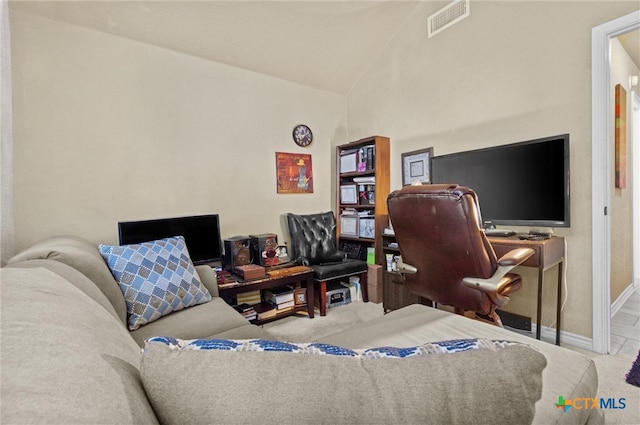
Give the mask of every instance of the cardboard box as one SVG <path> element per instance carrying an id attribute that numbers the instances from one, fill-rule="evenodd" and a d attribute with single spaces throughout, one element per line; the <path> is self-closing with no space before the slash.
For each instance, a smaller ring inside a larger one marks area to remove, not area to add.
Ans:
<path id="1" fill-rule="evenodd" d="M 381 265 L 373 264 L 368 264 L 367 285 L 369 299 L 369 302 L 378 303 L 383 303 L 383 273 Z"/>

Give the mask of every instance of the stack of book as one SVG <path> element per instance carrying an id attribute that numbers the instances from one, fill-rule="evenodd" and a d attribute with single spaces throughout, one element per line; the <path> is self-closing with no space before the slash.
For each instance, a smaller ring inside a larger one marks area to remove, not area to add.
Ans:
<path id="1" fill-rule="evenodd" d="M 370 177 L 356 177 L 352 180 L 358 185 L 358 203 L 361 205 L 371 205 L 375 204 L 375 175 Z"/>
<path id="2" fill-rule="evenodd" d="M 265 320 L 271 318 L 275 316 L 277 312 L 276 305 L 266 302 L 262 302 L 253 306 L 259 320 Z"/>
<path id="3" fill-rule="evenodd" d="M 269 289 L 264 291 L 264 297 L 266 302 L 269 302 L 275 305 L 278 312 L 280 312 L 294 308 L 294 289 L 288 286 L 283 287 Z"/>
<path id="4" fill-rule="evenodd" d="M 240 314 L 248 320 L 250 321 L 254 320 L 258 318 L 258 315 L 253 306 L 252 306 L 248 304 L 244 303 L 234 306 L 234 307 Z"/>
<path id="5" fill-rule="evenodd" d="M 256 291 L 251 291 L 243 293 L 238 294 L 236 298 L 237 298 L 237 304 L 241 304 L 245 303 L 250 305 L 259 304 L 261 301 L 261 295 L 260 290 L 254 290 Z"/>
<path id="6" fill-rule="evenodd" d="M 216 271 L 217 275 L 217 279 L 218 287 L 222 288 L 234 286 L 238 284 L 237 277 L 230 272 L 224 270 Z"/>

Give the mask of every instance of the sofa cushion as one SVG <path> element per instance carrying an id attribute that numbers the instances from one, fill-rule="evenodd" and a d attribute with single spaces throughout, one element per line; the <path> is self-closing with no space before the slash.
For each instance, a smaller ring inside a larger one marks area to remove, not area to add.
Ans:
<path id="1" fill-rule="evenodd" d="M 534 406 L 542 391 L 541 373 L 547 363 L 545 357 L 527 345 L 488 341 L 461 341 L 424 345 L 401 350 L 390 347 L 364 351 L 319 344 L 293 344 L 274 341 L 178 341 L 167 338 L 155 338 L 148 341 L 144 350 L 141 369 L 143 383 L 159 420 L 166 424 L 182 424 L 187 416 L 192 424 L 222 424 L 237 423 L 239 417 L 266 424 L 281 424 L 285 418 L 301 423 L 351 424 L 426 423 L 466 424 L 488 419 L 487 423 L 498 424 L 530 423 L 534 415 Z M 464 350 L 447 354 L 450 346 L 464 346 Z M 475 370 L 482 370 L 488 379 L 478 379 Z M 490 377 L 491 387 L 486 387 Z"/>
<path id="2" fill-rule="evenodd" d="M 168 314 L 195 305 L 211 301 L 211 295 L 201 282 L 189 255 L 183 235 L 143 243 L 118 246 L 100 245 L 99 249 L 119 285 L 124 296 L 127 308 L 129 330 L 135 330 Z"/>
<path id="3" fill-rule="evenodd" d="M 534 423 L 543 425 L 586 423 L 592 420 L 596 423 L 602 423 L 597 410 L 579 409 L 572 409 L 570 414 L 566 414 L 555 406 L 559 395 L 569 398 L 596 398 L 598 386 L 598 376 L 594 361 L 583 354 L 492 325 L 469 319 L 463 316 L 432 308 L 424 305 L 415 304 L 391 312 L 381 317 L 355 325 L 346 330 L 321 338 L 317 342 L 343 346 L 351 348 L 359 348 L 383 345 L 408 346 L 419 344 L 423 341 L 456 338 L 464 338 L 472 335 L 479 338 L 498 339 L 507 339 L 524 343 L 536 347 L 547 359 L 548 365 L 543 372 L 544 389 L 541 399 L 537 402 Z M 478 369 L 475 373 L 476 379 L 485 379 L 484 372 Z"/>
<path id="4" fill-rule="evenodd" d="M 9 264 L 34 259 L 49 259 L 64 263 L 79 271 L 89 278 L 103 292 L 114 308 L 123 324 L 126 323 L 127 312 L 125 302 L 121 292 L 109 269 L 99 252 L 97 246 L 84 239 L 73 236 L 55 236 L 41 241 L 28 248 L 16 255 L 8 261 Z"/>
<path id="5" fill-rule="evenodd" d="M 256 327 L 229 305 L 222 298 L 214 298 L 209 302 L 191 307 L 162 317 L 155 321 L 132 331 L 131 335 L 142 348 L 146 339 L 154 336 L 163 335 L 184 339 L 206 338 L 217 334 L 248 325 Z"/>
<path id="6" fill-rule="evenodd" d="M 51 271 L 38 268 L 30 269 L 5 267 L 0 270 L 2 285 L 1 307 L 2 311 L 2 342 L 1 346 L 2 372 L 0 424 L 44 423 L 49 424 L 96 424 L 100 423 L 129 424 L 155 424 L 157 420 L 145 394 L 139 375 L 140 349 L 122 323 L 79 289 Z"/>

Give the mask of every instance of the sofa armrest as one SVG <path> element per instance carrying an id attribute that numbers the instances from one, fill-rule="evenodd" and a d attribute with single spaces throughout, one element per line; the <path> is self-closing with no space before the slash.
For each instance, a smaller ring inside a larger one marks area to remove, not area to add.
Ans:
<path id="1" fill-rule="evenodd" d="M 219 295 L 217 281 L 217 274 L 211 266 L 205 265 L 199 265 L 195 267 L 197 272 L 199 276 L 201 281 L 213 297 L 218 297 Z"/>

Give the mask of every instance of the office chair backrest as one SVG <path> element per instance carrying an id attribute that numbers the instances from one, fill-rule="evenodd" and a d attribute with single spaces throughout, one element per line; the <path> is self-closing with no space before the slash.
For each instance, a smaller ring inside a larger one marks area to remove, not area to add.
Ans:
<path id="1" fill-rule="evenodd" d="M 491 302 L 483 292 L 465 286 L 462 282 L 463 277 L 490 278 L 497 268 L 497 259 L 494 251 L 480 227 L 482 222 L 476 194 L 472 189 L 456 185 L 422 185 L 420 186 L 407 186 L 390 194 L 387 200 L 390 218 L 404 262 L 418 268 L 417 274 L 406 274 L 406 284 L 409 291 L 438 303 L 479 312 L 488 312 Z"/>

